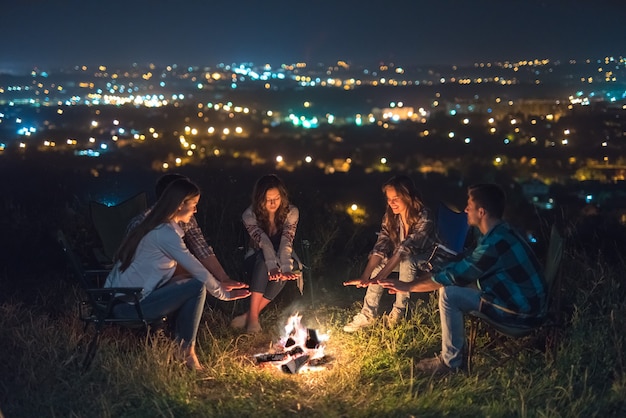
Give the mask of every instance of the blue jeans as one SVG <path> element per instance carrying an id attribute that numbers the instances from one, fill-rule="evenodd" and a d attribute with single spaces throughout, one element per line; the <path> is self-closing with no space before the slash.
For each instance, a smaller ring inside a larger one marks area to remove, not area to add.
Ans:
<path id="1" fill-rule="evenodd" d="M 195 279 L 185 279 L 166 284 L 150 293 L 147 297 L 140 301 L 140 305 L 145 318 L 156 318 L 177 312 L 176 319 L 175 333 L 177 342 L 180 342 L 183 348 L 189 348 L 195 343 L 197 332 L 203 311 L 206 297 L 206 289 L 203 283 Z M 138 318 L 137 312 L 134 305 L 123 303 L 114 307 L 114 313 L 117 318 Z"/>
<path id="2" fill-rule="evenodd" d="M 374 318 L 378 316 L 378 309 L 380 300 L 384 291 L 382 286 L 376 284 L 367 286 L 367 289 L 361 313 L 369 319 Z M 417 262 L 422 258 L 407 256 L 406 258 L 402 258 L 399 265 L 399 280 L 405 282 L 409 282 L 413 280 L 417 269 Z M 393 310 L 398 310 L 400 314 L 404 314 L 411 294 L 398 292 L 396 295 L 396 299 L 393 305 Z M 370 278 L 374 277 L 383 269 L 385 264 L 381 262 L 373 271 Z"/>
<path id="3" fill-rule="evenodd" d="M 474 310 L 478 311 L 480 306 L 480 299 L 481 291 L 475 288 L 470 287 L 450 286 L 446 286 L 439 289 L 439 306 L 442 335 L 442 348 L 441 355 L 443 360 L 446 365 L 452 368 L 457 368 L 462 366 L 463 358 L 463 349 L 465 341 L 464 313 Z"/>

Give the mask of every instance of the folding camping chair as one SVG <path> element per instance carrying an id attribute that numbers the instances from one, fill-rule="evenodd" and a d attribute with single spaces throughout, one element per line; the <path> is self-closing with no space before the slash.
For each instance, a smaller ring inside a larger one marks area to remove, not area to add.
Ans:
<path id="1" fill-rule="evenodd" d="M 436 227 L 438 236 L 442 243 L 449 249 L 456 253 L 460 253 L 463 251 L 469 228 L 467 221 L 467 214 L 463 211 L 458 212 L 453 210 L 448 206 L 442 202 L 439 202 L 436 221 Z"/>
<path id="2" fill-rule="evenodd" d="M 436 220 L 436 230 L 438 241 L 435 245 L 428 259 L 420 263 L 422 270 L 432 271 L 436 266 L 440 267 L 458 258 L 457 256 L 464 250 L 465 244 L 469 229 L 467 222 L 467 214 L 464 212 L 456 212 L 440 201 L 438 208 Z"/>
<path id="3" fill-rule="evenodd" d="M 145 191 L 138 194 L 115 206 L 109 206 L 93 201 L 90 202 L 89 207 L 91 219 L 102 244 L 102 249 L 100 252 L 96 251 L 96 256 L 100 263 L 106 266 L 110 266 L 114 256 L 127 232 L 127 227 L 131 219 L 144 211 L 147 207 L 147 199 Z"/>
<path id="4" fill-rule="evenodd" d="M 139 298 L 142 288 L 103 288 L 99 286 L 106 277 L 108 270 L 86 270 L 75 253 L 69 245 L 64 233 L 60 229 L 57 233 L 57 240 L 64 254 L 72 274 L 79 283 L 86 295 L 86 299 L 79 302 L 79 319 L 85 323 L 84 330 L 85 334 L 90 323 L 95 325 L 95 332 L 89 344 L 83 363 L 83 369 L 88 369 L 96 353 L 102 331 L 105 325 L 118 325 L 129 328 L 145 328 L 147 333 L 153 327 L 162 325 L 167 321 L 167 317 L 145 318 L 139 303 Z M 137 311 L 137 318 L 126 319 L 122 318 L 116 318 L 113 313 L 113 307 L 122 300 L 133 300 Z"/>
<path id="5" fill-rule="evenodd" d="M 515 358 L 526 346 L 524 338 L 540 331 L 546 331 L 546 348 L 554 359 L 556 355 L 557 335 L 560 324 L 559 318 L 560 304 L 560 264 L 562 259 L 564 239 L 554 224 L 551 231 L 544 274 L 547 285 L 548 299 L 548 311 L 544 320 L 536 326 L 524 328 L 505 326 L 494 321 L 487 316 L 477 311 L 470 311 L 467 316 L 470 324 L 468 335 L 467 350 L 467 372 L 471 374 L 472 360 L 477 348 L 476 344 L 477 336 L 482 327 L 489 337 L 488 343 L 480 348 L 484 350 L 492 346 L 500 347 L 504 351 L 504 355 L 496 365 L 497 368 L 507 361 Z"/>

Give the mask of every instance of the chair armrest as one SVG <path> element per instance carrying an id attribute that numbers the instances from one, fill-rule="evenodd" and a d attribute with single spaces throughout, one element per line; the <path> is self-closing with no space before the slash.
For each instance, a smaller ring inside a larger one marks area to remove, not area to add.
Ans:
<path id="1" fill-rule="evenodd" d="M 90 288 L 85 291 L 95 294 L 100 294 L 104 295 L 109 294 L 115 294 L 122 293 L 126 295 L 130 295 L 131 296 L 142 292 L 143 288 L 139 287 L 108 287 L 104 288 Z"/>
<path id="2" fill-rule="evenodd" d="M 94 304 L 98 305 L 101 312 L 105 317 L 113 317 L 113 307 L 119 303 L 128 303 L 134 305 L 139 319 L 145 321 L 139 298 L 139 297 L 144 288 L 138 287 L 112 287 L 108 288 L 94 288 L 86 289 L 87 294 L 93 299 Z"/>

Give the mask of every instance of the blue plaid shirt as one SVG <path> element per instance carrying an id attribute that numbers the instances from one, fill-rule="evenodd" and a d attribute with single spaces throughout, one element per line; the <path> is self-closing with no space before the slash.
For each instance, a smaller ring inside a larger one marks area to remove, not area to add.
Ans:
<path id="1" fill-rule="evenodd" d="M 532 326 L 546 315 L 546 283 L 539 263 L 533 251 L 524 239 L 505 221 L 493 227 L 487 234 L 479 238 L 476 248 L 460 260 L 449 264 L 433 275 L 433 280 L 445 286 L 462 286 L 475 285 L 482 291 L 480 311 L 495 320 L 506 325 L 517 326 Z"/>

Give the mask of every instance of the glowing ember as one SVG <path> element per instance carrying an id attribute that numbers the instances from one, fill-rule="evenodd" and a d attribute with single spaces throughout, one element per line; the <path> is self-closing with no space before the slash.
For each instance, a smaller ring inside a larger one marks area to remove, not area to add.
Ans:
<path id="1" fill-rule="evenodd" d="M 301 323 L 301 315 L 295 314 L 289 318 L 285 327 L 285 335 L 276 343 L 274 352 L 254 355 L 258 364 L 270 363 L 285 372 L 293 374 L 303 371 L 309 371 L 322 369 L 322 364 L 325 363 L 325 353 L 324 355 L 325 342 L 328 341 L 328 335 L 318 333 L 318 331 L 304 327 Z"/>

